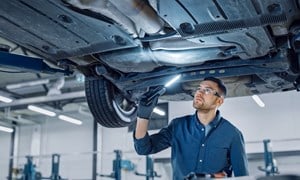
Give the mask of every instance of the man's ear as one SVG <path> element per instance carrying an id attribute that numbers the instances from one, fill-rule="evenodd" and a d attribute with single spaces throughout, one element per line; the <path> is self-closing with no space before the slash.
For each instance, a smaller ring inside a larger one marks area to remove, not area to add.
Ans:
<path id="1" fill-rule="evenodd" d="M 217 99 L 217 103 L 218 107 L 222 105 L 224 101 L 224 97 L 220 97 Z"/>

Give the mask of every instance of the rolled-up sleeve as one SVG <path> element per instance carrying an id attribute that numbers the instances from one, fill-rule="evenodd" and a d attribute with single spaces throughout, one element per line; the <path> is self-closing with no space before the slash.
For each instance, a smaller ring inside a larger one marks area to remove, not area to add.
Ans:
<path id="1" fill-rule="evenodd" d="M 140 155 L 144 155 L 153 154 L 163 150 L 171 146 L 172 137 L 171 139 L 172 133 L 171 126 L 169 125 L 168 127 L 161 129 L 158 133 L 151 135 L 150 136 L 147 132 L 146 134 L 143 138 L 139 139 L 136 139 L 135 136 L 135 130 L 133 133 L 134 145 L 136 152 Z"/>
<path id="2" fill-rule="evenodd" d="M 135 130 L 133 133 L 134 145 L 136 152 L 140 155 L 145 155 L 149 154 L 150 151 L 151 153 L 151 146 L 149 146 L 150 140 L 149 134 L 147 133 L 143 138 L 137 139 L 135 137 Z"/>

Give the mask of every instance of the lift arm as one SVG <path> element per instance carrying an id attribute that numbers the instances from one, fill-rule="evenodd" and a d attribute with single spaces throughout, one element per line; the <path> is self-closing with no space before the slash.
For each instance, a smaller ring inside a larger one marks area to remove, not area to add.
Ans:
<path id="1" fill-rule="evenodd" d="M 50 67 L 50 66 L 43 61 L 43 59 L 26 56 L 19 55 L 6 52 L 0 51 L 0 68 L 1 66 L 18 70 L 27 72 L 42 73 L 52 74 L 57 73 L 62 73 L 66 75 L 69 75 L 73 73 L 69 70 L 58 69 Z"/>

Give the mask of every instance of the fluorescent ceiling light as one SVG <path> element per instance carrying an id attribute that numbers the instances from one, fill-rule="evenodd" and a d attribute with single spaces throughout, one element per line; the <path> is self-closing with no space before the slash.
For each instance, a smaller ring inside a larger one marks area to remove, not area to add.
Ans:
<path id="1" fill-rule="evenodd" d="M 260 99 L 258 95 L 252 95 L 253 100 L 257 103 L 257 105 L 261 107 L 265 107 L 265 106 L 264 102 Z"/>
<path id="2" fill-rule="evenodd" d="M 42 114 L 53 117 L 56 116 L 56 113 L 42 108 L 32 105 L 28 105 L 27 109 L 28 107 L 28 109 Z"/>
<path id="3" fill-rule="evenodd" d="M 65 121 L 78 125 L 81 125 L 82 123 L 82 121 L 76 119 L 63 115 L 59 115 L 58 118 Z"/>
<path id="4" fill-rule="evenodd" d="M 162 110 L 156 107 L 155 107 L 153 111 L 155 113 L 161 116 L 165 116 L 166 113 L 164 113 L 166 112 Z"/>
<path id="5" fill-rule="evenodd" d="M 179 78 L 180 80 L 181 75 L 180 74 L 178 75 L 173 78 L 168 82 L 164 85 L 164 87 L 168 87 L 178 80 Z"/>
<path id="6" fill-rule="evenodd" d="M 0 94 L 0 101 L 7 103 L 9 103 L 13 101 L 13 100 L 7 97 L 1 96 Z"/>
<path id="7" fill-rule="evenodd" d="M 19 83 L 14 84 L 10 84 L 6 86 L 6 89 L 12 90 L 10 89 L 16 89 L 26 87 L 40 85 L 47 84 L 51 81 L 48 79 L 41 79 L 39 80 L 31 81 Z"/>
<path id="8" fill-rule="evenodd" d="M 14 130 L 11 128 L 6 127 L 2 126 L 0 126 L 0 131 L 2 131 L 12 133 Z"/>

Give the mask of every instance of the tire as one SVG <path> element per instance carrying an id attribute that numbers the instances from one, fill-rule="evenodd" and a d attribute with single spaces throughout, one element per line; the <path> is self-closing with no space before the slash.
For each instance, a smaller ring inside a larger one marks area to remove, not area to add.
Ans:
<path id="1" fill-rule="evenodd" d="M 288 55 L 290 68 L 291 71 L 296 74 L 300 74 L 300 53 L 297 53 L 292 50 L 290 50 Z"/>
<path id="2" fill-rule="evenodd" d="M 116 87 L 111 83 L 105 79 L 101 77 L 97 79 L 87 77 L 85 81 L 85 87 L 87 102 L 89 106 L 91 112 L 97 122 L 102 126 L 111 128 L 124 127 L 129 126 L 132 122 L 136 120 L 136 110 L 137 112 L 136 104 L 125 99 L 124 97 Z"/>

